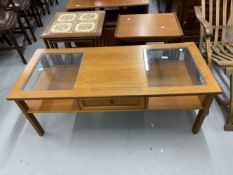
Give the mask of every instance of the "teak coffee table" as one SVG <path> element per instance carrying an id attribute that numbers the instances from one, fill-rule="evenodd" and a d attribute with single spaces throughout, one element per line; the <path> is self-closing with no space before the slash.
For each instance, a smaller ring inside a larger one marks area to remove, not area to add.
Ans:
<path id="1" fill-rule="evenodd" d="M 84 44 L 91 46 L 102 46 L 102 34 L 103 26 L 105 15 L 105 11 L 86 11 L 84 12 L 60 12 L 55 15 L 41 35 L 41 37 L 44 41 L 46 48 L 58 48 L 58 43 L 61 42 L 65 44 L 65 47 L 69 47 L 68 48 L 72 47 L 71 43 L 74 42 L 77 46 Z"/>
<path id="2" fill-rule="evenodd" d="M 215 95 L 222 92 L 195 44 L 193 43 L 180 43 L 178 44 L 147 45 L 135 46 L 129 46 L 90 48 L 64 49 L 38 49 L 30 61 L 7 97 L 8 100 L 14 100 L 29 121 L 40 136 L 44 135 L 44 131 L 36 119 L 33 113 L 64 112 L 69 112 L 130 111 L 164 110 L 187 109 L 200 109 L 193 126 L 192 133 L 197 133 L 208 112 Z"/>
<path id="3" fill-rule="evenodd" d="M 125 15 L 119 15 L 115 34 L 115 37 L 120 40 L 126 42 L 146 42 L 165 41 L 169 41 L 181 39 L 182 35 L 183 37 L 183 32 L 180 25 L 176 15 L 175 13 L 164 13 L 160 14 L 147 14 Z"/>

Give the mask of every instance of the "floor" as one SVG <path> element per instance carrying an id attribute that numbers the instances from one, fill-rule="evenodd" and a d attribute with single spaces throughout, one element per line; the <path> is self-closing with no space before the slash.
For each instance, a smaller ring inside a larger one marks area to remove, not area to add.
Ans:
<path id="1" fill-rule="evenodd" d="M 39 137 L 25 119 L 23 115 L 15 104 L 5 99 L 10 89 L 25 66 L 21 63 L 16 51 L 8 51 L 0 52 L 0 136 L 0 175 L 13 175 L 17 174 L 26 175 L 62 175 L 66 174 L 73 175 L 115 175 L 150 175 L 154 174 L 163 175 L 167 174 L 178 175 L 184 174 L 193 175 L 231 175 L 233 162 L 233 132 L 225 132 L 223 128 L 226 118 L 226 113 L 214 102 L 211 107 L 209 115 L 206 119 L 200 132 L 196 135 L 192 134 L 191 129 L 195 116 L 195 111 L 167 111 L 145 112 L 91 113 L 40 114 L 36 115 L 44 128 L 46 132 L 44 137 Z M 37 48 L 43 48 L 44 45 L 39 36 L 43 29 L 39 28 L 35 30 L 39 41 L 27 47 L 25 52 L 25 56 L 28 61 Z M 66 0 L 60 1 L 59 6 L 53 6 L 51 10 L 53 14 L 57 11 L 63 11 L 65 6 Z M 154 0 L 150 4 L 151 11 L 157 11 Z M 43 17 L 45 26 L 53 15 Z"/>

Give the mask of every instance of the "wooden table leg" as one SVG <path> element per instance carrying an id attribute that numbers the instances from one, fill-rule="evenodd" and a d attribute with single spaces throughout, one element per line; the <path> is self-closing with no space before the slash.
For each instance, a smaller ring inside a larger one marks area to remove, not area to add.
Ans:
<path id="1" fill-rule="evenodd" d="M 43 136 L 44 132 L 43 128 L 42 127 L 38 121 L 32 113 L 29 113 L 27 112 L 28 108 L 27 104 L 23 101 L 15 101 L 16 103 L 19 107 L 25 116 L 31 124 L 34 129 L 35 129 L 39 136 Z"/>
<path id="2" fill-rule="evenodd" d="M 50 46 L 50 48 L 58 48 L 58 43 L 55 41 L 50 41 L 48 42 Z"/>
<path id="3" fill-rule="evenodd" d="M 196 119 L 193 125 L 193 129 L 192 127 L 193 134 L 197 134 L 205 118 L 208 114 L 210 106 L 214 98 L 214 95 L 206 95 L 206 96 L 203 103 L 204 109 L 203 109 L 199 111 Z"/>
<path id="4" fill-rule="evenodd" d="M 43 39 L 44 43 L 46 47 L 46 48 L 50 48 L 48 41 L 45 39 Z"/>
<path id="5" fill-rule="evenodd" d="M 160 7 L 161 3 L 160 0 L 156 0 L 158 11 L 159 13 L 163 12 L 161 10 L 161 5 Z"/>
<path id="6" fill-rule="evenodd" d="M 50 48 L 54 48 L 54 46 L 52 41 L 48 41 L 49 47 Z"/>
<path id="7" fill-rule="evenodd" d="M 58 42 L 54 41 L 53 44 L 54 48 L 58 48 Z"/>
<path id="8" fill-rule="evenodd" d="M 93 40 L 92 38 L 92 40 L 93 45 L 92 43 L 93 47 L 97 47 L 98 45 L 98 38 L 96 36 Z"/>
<path id="9" fill-rule="evenodd" d="M 165 11 L 166 13 L 170 13 L 171 11 L 171 7 L 172 3 L 171 0 L 166 0 L 165 3 Z"/>
<path id="10" fill-rule="evenodd" d="M 64 42 L 65 48 L 71 48 L 72 47 L 71 42 Z"/>
<path id="11" fill-rule="evenodd" d="M 104 45 L 104 37 L 102 33 L 101 40 L 101 47 L 105 46 Z"/>
<path id="12" fill-rule="evenodd" d="M 149 5 L 145 5 L 147 6 L 144 6 L 145 12 L 144 11 L 145 14 L 149 13 Z"/>
<path id="13" fill-rule="evenodd" d="M 233 72 L 232 68 L 227 68 L 227 72 L 230 77 L 230 102 L 228 106 L 229 110 L 227 122 L 224 128 L 226 130 L 228 130 L 233 131 L 233 75 L 232 71 Z"/>

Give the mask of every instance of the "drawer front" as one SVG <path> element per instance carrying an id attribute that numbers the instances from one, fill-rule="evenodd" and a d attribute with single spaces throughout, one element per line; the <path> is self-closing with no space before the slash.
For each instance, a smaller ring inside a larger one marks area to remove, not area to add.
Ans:
<path id="1" fill-rule="evenodd" d="M 127 98 L 93 98 L 83 99 L 79 99 L 79 103 L 81 107 L 81 109 L 88 110 L 88 109 L 93 110 L 91 109 L 102 110 L 117 110 L 126 109 L 124 110 L 131 109 L 144 109 L 145 107 L 145 98 L 141 97 L 131 97 L 129 98 L 125 97 Z"/>

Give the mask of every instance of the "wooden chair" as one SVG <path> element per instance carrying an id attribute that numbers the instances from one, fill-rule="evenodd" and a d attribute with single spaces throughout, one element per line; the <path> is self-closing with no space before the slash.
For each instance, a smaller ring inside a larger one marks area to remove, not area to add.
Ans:
<path id="1" fill-rule="evenodd" d="M 16 13 L 12 11 L 8 11 L 3 8 L 0 3 L 0 34 L 11 47 L 5 47 L 8 48 L 15 48 L 19 54 L 23 63 L 26 64 L 27 64 L 27 62 L 23 54 L 23 47 L 19 45 L 15 36 L 14 32 L 14 28 L 17 24 L 17 15 Z"/>
<path id="2" fill-rule="evenodd" d="M 219 97 L 219 96 L 215 99 L 226 109 L 229 114 L 227 122 L 225 126 L 225 130 L 233 130 L 233 44 L 232 46 L 233 40 L 233 0 L 201 0 L 201 6 L 195 6 L 195 14 L 201 25 L 200 40 L 200 50 L 204 52 L 208 64 L 211 68 L 213 63 L 215 65 L 219 68 L 224 68 L 226 72 L 230 79 L 230 99 L 226 101 Z"/>
<path id="3" fill-rule="evenodd" d="M 16 8 L 13 3 L 12 5 L 10 0 L 0 0 L 0 7 L 5 10 L 9 10 L 9 6 L 11 6 L 11 10 L 14 11 L 17 15 L 18 27 L 16 27 L 14 28 L 14 32 L 21 33 L 23 33 L 25 37 L 25 38 L 28 42 L 29 45 L 32 44 L 32 43 L 28 34 L 25 27 L 24 26 L 20 16 L 18 13 L 15 12 L 17 12 L 17 8 Z M 18 29 L 18 30 L 15 29 L 19 28 Z"/>
<path id="4" fill-rule="evenodd" d="M 35 20 L 36 20 L 37 26 L 42 27 L 43 27 L 43 23 L 41 18 L 41 14 L 42 10 L 37 4 L 37 1 L 35 0 L 30 0 L 31 4 L 31 8 L 32 16 L 34 16 Z"/>
<path id="5" fill-rule="evenodd" d="M 52 4 L 53 6 L 54 2 L 55 1 L 58 6 L 58 0 L 53 0 L 49 0 L 51 6 Z"/>
<path id="6" fill-rule="evenodd" d="M 43 15 L 45 15 L 46 12 L 45 11 L 44 6 L 46 9 L 48 14 L 51 14 L 49 5 L 49 1 L 47 0 L 37 0 L 36 2 L 39 7 L 41 7 L 42 11 L 43 11 Z"/>
<path id="7" fill-rule="evenodd" d="M 22 21 L 21 22 L 25 21 L 25 28 L 29 30 L 34 41 L 36 42 L 37 40 L 36 36 L 35 36 L 33 24 L 31 24 L 31 23 L 28 17 L 29 17 L 29 12 L 31 5 L 31 4 L 30 0 L 8 0 L 11 5 L 15 11 L 21 18 L 18 19 Z"/>

